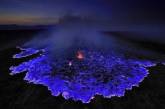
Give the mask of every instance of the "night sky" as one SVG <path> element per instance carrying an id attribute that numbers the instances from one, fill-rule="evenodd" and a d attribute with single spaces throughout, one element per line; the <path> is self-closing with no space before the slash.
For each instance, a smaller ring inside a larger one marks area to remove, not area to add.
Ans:
<path id="1" fill-rule="evenodd" d="M 133 0 L 135 1 L 129 0 L 123 0 L 125 1 L 119 0 L 66 0 L 35 0 L 31 1 L 27 0 L 1 0 L 0 5 L 0 24 L 30 24 L 34 25 L 41 24 L 54 24 L 58 23 L 59 18 L 60 18 L 65 15 L 70 15 L 75 16 L 86 17 L 92 19 L 100 19 L 98 20 L 104 19 L 104 21 L 108 22 L 114 24 L 137 24 L 141 23 L 142 24 L 146 23 L 150 24 L 151 23 L 153 24 L 158 23 L 162 24 L 163 19 L 165 18 L 163 10 L 164 6 L 163 2 L 160 0 L 156 1 L 148 0 Z"/>
<path id="2" fill-rule="evenodd" d="M 0 22 L 3 23 L 9 23 L 24 24 L 22 23 L 29 24 L 36 24 L 40 23 L 43 24 L 54 23 L 58 22 L 59 17 L 61 17 L 67 14 L 75 16 L 88 17 L 99 17 L 100 15 L 105 17 L 105 16 L 109 17 L 111 12 L 110 7 L 110 5 L 98 0 L 92 1 L 94 0 L 84 0 L 86 1 L 78 0 L 68 0 L 70 1 L 62 0 L 46 0 L 48 1 L 42 0 L 29 1 L 23 0 L 2 0 L 0 4 L 0 11 L 2 18 L 1 16 Z"/>

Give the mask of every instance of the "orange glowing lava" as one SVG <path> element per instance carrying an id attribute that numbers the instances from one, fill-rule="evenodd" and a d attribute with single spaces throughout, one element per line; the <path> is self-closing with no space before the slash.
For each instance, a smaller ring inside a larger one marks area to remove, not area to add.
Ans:
<path id="1" fill-rule="evenodd" d="M 76 57 L 81 60 L 84 59 L 84 55 L 82 51 L 78 51 Z"/>

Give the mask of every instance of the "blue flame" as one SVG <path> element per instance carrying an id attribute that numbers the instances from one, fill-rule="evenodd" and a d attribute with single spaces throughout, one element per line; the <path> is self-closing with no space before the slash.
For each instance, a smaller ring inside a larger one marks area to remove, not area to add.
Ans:
<path id="1" fill-rule="evenodd" d="M 148 71 L 146 67 L 154 66 L 154 63 L 148 61 L 133 59 L 127 59 L 123 56 L 118 55 L 113 53 L 103 53 L 99 51 L 94 51 L 86 49 L 82 50 L 85 56 L 83 60 L 80 60 L 75 57 L 67 58 L 62 58 L 52 59 L 44 49 L 40 50 L 30 48 L 24 49 L 19 48 L 23 51 L 22 52 L 13 56 L 13 58 L 17 58 L 17 59 L 30 56 L 39 53 L 39 51 L 43 51 L 39 56 L 28 61 L 24 62 L 17 66 L 10 67 L 11 75 L 14 75 L 23 72 L 27 72 L 24 78 L 28 82 L 36 84 L 41 84 L 47 86 L 53 96 L 58 96 L 60 93 L 66 99 L 70 98 L 76 101 L 80 100 L 84 103 L 89 103 L 92 98 L 96 95 L 102 95 L 106 98 L 110 98 L 113 96 L 119 96 L 117 97 L 124 96 L 125 90 L 131 90 L 133 86 L 138 86 L 139 83 L 148 75 Z M 69 63 L 72 62 L 72 64 Z"/>

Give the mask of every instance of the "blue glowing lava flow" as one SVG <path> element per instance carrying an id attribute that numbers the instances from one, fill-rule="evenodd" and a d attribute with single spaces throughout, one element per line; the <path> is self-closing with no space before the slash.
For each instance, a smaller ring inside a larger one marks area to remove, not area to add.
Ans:
<path id="1" fill-rule="evenodd" d="M 148 71 L 146 67 L 154 66 L 153 62 L 148 61 L 133 59 L 128 59 L 123 57 L 125 56 L 120 56 L 113 53 L 104 53 L 97 51 L 84 50 L 78 51 L 75 57 L 69 59 L 65 58 L 52 59 L 44 49 L 40 50 L 37 50 L 30 48 L 27 49 L 22 49 L 21 48 L 22 52 L 13 56 L 13 58 L 17 58 L 17 59 L 26 57 L 31 56 L 38 53 L 42 51 L 39 56 L 28 61 L 24 62 L 17 66 L 10 67 L 11 75 L 14 75 L 23 72 L 27 71 L 26 75 L 24 79 L 31 83 L 37 84 L 41 84 L 47 86 L 53 96 L 58 96 L 60 93 L 66 99 L 70 98 L 76 101 L 80 100 L 84 103 L 89 103 L 92 98 L 96 95 L 102 95 L 106 98 L 110 98 L 113 96 L 119 96 L 117 97 L 124 96 L 125 90 L 131 90 L 133 86 L 138 86 L 139 83 L 148 75 Z"/>

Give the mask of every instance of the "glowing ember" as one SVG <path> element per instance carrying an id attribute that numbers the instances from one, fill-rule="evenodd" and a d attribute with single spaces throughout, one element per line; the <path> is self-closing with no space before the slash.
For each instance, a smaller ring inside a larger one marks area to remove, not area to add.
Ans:
<path id="1" fill-rule="evenodd" d="M 77 54 L 77 56 L 76 57 L 81 60 L 84 59 L 84 55 L 82 51 L 78 51 Z"/>

